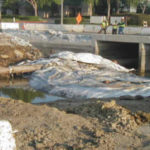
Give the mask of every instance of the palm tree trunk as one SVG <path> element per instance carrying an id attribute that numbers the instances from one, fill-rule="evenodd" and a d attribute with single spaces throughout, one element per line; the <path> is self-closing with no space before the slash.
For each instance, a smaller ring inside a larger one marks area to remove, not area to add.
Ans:
<path id="1" fill-rule="evenodd" d="M 35 16 L 38 16 L 38 12 L 37 3 L 34 7 L 34 12 Z"/>
<path id="2" fill-rule="evenodd" d="M 90 3 L 89 5 L 90 9 L 89 7 L 90 11 L 90 16 L 94 15 L 93 14 L 93 10 L 92 3 Z"/>
<path id="3" fill-rule="evenodd" d="M 35 17 L 36 16 L 38 16 L 38 8 L 36 0 L 26 0 L 27 2 L 31 4 L 34 10 Z"/>
<path id="4" fill-rule="evenodd" d="M 145 5 L 142 10 L 142 14 L 144 14 L 146 9 L 146 5 Z"/>
<path id="5" fill-rule="evenodd" d="M 108 22 L 110 20 L 110 16 L 111 4 L 111 0 L 107 0 L 107 5 L 108 9 L 107 12 L 107 16 Z"/>
<path id="6" fill-rule="evenodd" d="M 120 13 L 119 6 L 120 8 L 120 4 L 119 0 L 117 0 L 117 8 L 116 13 L 119 14 Z"/>

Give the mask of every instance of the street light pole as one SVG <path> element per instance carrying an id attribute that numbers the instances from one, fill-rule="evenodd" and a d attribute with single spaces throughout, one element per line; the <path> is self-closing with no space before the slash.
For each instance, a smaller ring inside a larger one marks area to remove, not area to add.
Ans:
<path id="1" fill-rule="evenodd" d="M 63 23 L 63 1 L 65 0 L 61 0 L 61 26 Z"/>

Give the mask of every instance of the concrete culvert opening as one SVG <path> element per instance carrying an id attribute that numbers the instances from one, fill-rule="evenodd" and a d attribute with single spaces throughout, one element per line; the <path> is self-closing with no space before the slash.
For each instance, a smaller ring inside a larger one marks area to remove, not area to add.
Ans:
<path id="1" fill-rule="evenodd" d="M 137 69 L 138 67 L 138 53 L 139 45 L 136 43 L 126 43 L 110 42 L 100 42 L 98 43 L 99 45 L 100 51 L 100 55 L 108 59 L 112 60 L 116 60 L 119 64 L 128 68 L 133 68 Z"/>

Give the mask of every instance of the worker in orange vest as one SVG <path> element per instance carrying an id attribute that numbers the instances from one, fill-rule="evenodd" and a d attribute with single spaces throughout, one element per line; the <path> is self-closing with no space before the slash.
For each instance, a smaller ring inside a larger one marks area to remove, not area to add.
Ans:
<path id="1" fill-rule="evenodd" d="M 82 22 L 82 17 L 80 13 L 81 12 L 79 12 L 76 18 L 77 24 L 80 24 L 81 20 Z"/>

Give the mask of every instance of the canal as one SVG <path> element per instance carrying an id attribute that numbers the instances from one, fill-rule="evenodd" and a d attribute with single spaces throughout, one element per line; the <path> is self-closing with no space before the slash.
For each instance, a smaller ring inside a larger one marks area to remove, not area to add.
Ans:
<path id="1" fill-rule="evenodd" d="M 1 97 L 12 98 L 18 100 L 22 100 L 25 102 L 37 104 L 38 103 L 45 103 L 52 102 L 57 100 L 61 100 L 65 99 L 65 97 L 61 97 L 49 94 L 47 94 L 44 92 L 39 91 L 32 88 L 31 87 L 27 78 L 23 78 L 21 79 L 15 78 L 17 79 L 5 80 L 1 80 L 0 83 L 1 83 L 0 90 L 0 95 Z M 107 42 L 102 42 L 104 43 L 100 43 L 101 47 L 101 55 L 106 58 L 112 60 L 117 60 L 117 62 L 125 67 L 129 68 L 133 68 L 137 69 L 138 65 L 138 45 L 136 44 L 126 44 L 120 43 L 122 44 L 113 43 L 109 43 L 109 48 Z M 64 48 L 58 47 L 58 45 L 56 49 L 54 44 L 53 47 L 49 47 L 48 45 L 39 43 L 32 43 L 41 50 L 45 57 L 49 57 L 52 54 L 60 52 L 66 50 L 76 52 L 92 52 L 93 54 L 93 48 L 89 47 L 80 46 L 79 50 L 79 46 L 75 47 L 66 47 Z M 143 75 L 140 76 L 144 76 L 149 77 L 150 73 L 148 72 Z M 111 48 L 111 51 L 108 50 Z M 139 75 L 137 71 L 136 74 L 138 74 Z"/>

